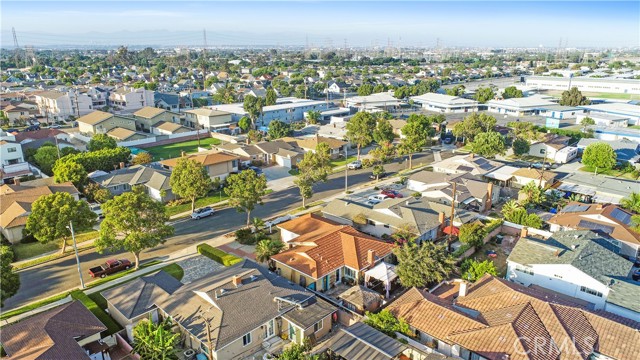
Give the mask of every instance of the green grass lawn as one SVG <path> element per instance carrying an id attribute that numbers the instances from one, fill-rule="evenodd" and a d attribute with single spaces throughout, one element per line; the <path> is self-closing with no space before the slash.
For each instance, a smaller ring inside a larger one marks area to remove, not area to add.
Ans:
<path id="1" fill-rule="evenodd" d="M 332 167 L 344 166 L 345 165 L 356 160 L 357 160 L 357 156 L 350 156 L 346 159 L 343 158 L 339 159 L 331 160 L 331 162 L 330 162 Z"/>
<path id="2" fill-rule="evenodd" d="M 629 126 L 630 129 L 633 129 L 640 130 L 640 125 L 632 125 L 634 126 Z"/>
<path id="3" fill-rule="evenodd" d="M 170 275 L 177 279 L 178 281 L 182 280 L 182 279 L 184 275 L 184 269 L 177 264 L 175 263 L 166 266 L 162 268 L 162 269 Z"/>
<path id="4" fill-rule="evenodd" d="M 614 177 L 619 177 L 634 180 L 639 179 L 631 172 L 626 172 L 626 173 L 618 169 L 604 170 L 598 169 L 597 175 L 606 175 Z M 579 168 L 579 171 L 590 172 L 588 173 L 594 174 L 596 169 L 586 166 Z"/>
<path id="5" fill-rule="evenodd" d="M 206 206 L 213 205 L 221 201 L 227 200 L 228 197 L 223 190 L 221 196 L 219 192 L 209 193 L 213 195 L 202 198 L 196 200 L 195 207 L 198 208 Z M 173 206 L 169 206 L 165 207 L 167 215 L 172 216 L 184 212 L 191 211 L 191 202 L 187 203 Z"/>
<path id="6" fill-rule="evenodd" d="M 46 243 L 42 243 L 35 241 L 37 242 L 22 243 L 15 244 L 11 246 L 15 255 L 15 261 L 19 261 L 31 258 L 49 252 L 59 250 L 61 246 L 61 241 L 57 241 Z M 79 243 L 89 240 L 94 239 L 98 237 L 98 232 L 92 229 L 76 234 L 76 242 Z M 68 246 L 66 250 L 68 252 L 74 251 L 72 247 L 73 241 L 70 237 L 66 242 Z"/>
<path id="7" fill-rule="evenodd" d="M 11 311 L 6 312 L 2 312 L 0 316 L 0 320 L 4 320 L 24 313 L 35 309 L 63 299 L 69 295 L 68 291 L 67 293 L 60 294 L 55 296 L 44 299 L 38 302 L 27 305 Z"/>
<path id="8" fill-rule="evenodd" d="M 155 161 L 173 158 L 180 156 L 182 151 L 189 153 L 196 152 L 198 147 L 198 140 L 193 140 L 189 141 L 146 148 L 144 150 L 150 153 Z M 200 139 L 200 146 L 203 147 L 208 148 L 212 145 L 220 144 L 220 140 L 213 138 L 208 137 Z"/>
<path id="9" fill-rule="evenodd" d="M 498 244 L 492 242 L 488 242 L 474 253 L 470 258 L 480 262 L 487 260 L 489 260 L 493 262 L 496 269 L 499 277 L 503 277 L 506 275 L 507 265 L 506 261 L 508 256 Z M 487 250 L 492 250 L 496 252 L 497 256 L 498 257 L 492 258 L 487 255 Z"/>

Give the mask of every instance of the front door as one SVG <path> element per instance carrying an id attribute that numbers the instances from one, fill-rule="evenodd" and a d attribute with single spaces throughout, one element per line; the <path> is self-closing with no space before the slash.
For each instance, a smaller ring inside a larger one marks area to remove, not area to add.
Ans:
<path id="1" fill-rule="evenodd" d="M 329 290 L 329 282 L 330 276 L 328 275 L 323 278 L 323 290 L 325 291 Z"/>
<path id="2" fill-rule="evenodd" d="M 336 270 L 336 283 L 339 283 L 341 278 L 340 269 Z"/>
<path id="3" fill-rule="evenodd" d="M 267 339 L 275 335 L 275 327 L 274 320 L 272 319 L 266 324 L 265 333 L 265 339 Z"/>
<path id="4" fill-rule="evenodd" d="M 289 323 L 289 339 L 294 342 L 295 342 L 295 337 L 296 333 L 295 328 L 292 324 Z"/>

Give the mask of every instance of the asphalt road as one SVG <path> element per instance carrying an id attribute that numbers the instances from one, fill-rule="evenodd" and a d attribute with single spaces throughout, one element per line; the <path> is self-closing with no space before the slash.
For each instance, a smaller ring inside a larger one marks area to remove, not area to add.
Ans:
<path id="1" fill-rule="evenodd" d="M 20 271 L 21 288 L 16 295 L 5 301 L 4 311 L 10 310 L 34 301 L 48 297 L 69 289 L 79 286 L 79 281 L 75 257 L 70 256 L 31 268 Z M 217 237 L 243 226 L 246 222 L 246 213 L 238 213 L 235 209 L 226 209 L 218 211 L 214 216 L 196 221 L 186 220 L 181 220 L 174 224 L 175 234 L 163 244 L 153 249 L 145 251 L 141 254 L 141 261 L 157 259 L 196 243 Z M 252 212 L 251 217 L 269 218 L 280 213 L 292 210 L 301 206 L 301 199 L 298 189 L 294 187 L 268 195 L 264 200 L 264 205 L 258 207 Z M 124 257 L 132 259 L 131 255 L 122 251 L 118 252 L 100 254 L 92 249 L 80 253 L 81 266 L 85 282 L 93 280 L 88 276 L 88 269 L 97 266 L 110 258 L 119 257 Z M 344 191 L 344 171 L 332 175 L 326 183 L 317 184 L 314 188 L 314 196 L 307 202 L 309 203 L 330 197 Z M 369 177 L 371 173 L 371 169 L 362 169 L 355 171 L 349 171 L 348 183 L 350 187 L 363 184 L 370 181 Z M 414 155 L 412 165 L 433 163 L 432 151 L 428 152 Z M 407 167 L 406 162 L 401 163 L 395 162 L 385 165 L 385 170 L 393 174 Z M 449 154 L 443 153 L 445 159 Z"/>

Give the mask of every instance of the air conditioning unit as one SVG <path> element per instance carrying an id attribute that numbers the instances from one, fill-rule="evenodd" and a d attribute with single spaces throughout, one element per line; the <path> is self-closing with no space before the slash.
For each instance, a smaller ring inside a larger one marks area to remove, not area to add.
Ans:
<path id="1" fill-rule="evenodd" d="M 185 359 L 189 360 L 193 360 L 195 358 L 196 352 L 192 349 L 188 349 L 184 351 L 183 354 L 185 358 Z"/>

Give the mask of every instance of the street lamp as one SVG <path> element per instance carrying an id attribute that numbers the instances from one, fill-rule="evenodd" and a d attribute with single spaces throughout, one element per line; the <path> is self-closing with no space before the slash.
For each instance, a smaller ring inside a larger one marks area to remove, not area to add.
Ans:
<path id="1" fill-rule="evenodd" d="M 71 231 L 71 233 L 73 241 L 73 245 L 76 259 L 78 271 L 79 276 L 81 285 L 81 289 L 85 289 L 85 287 L 81 269 L 79 256 L 78 253 L 76 241 L 72 221 L 69 221 L 69 226 L 65 227 Z"/>

